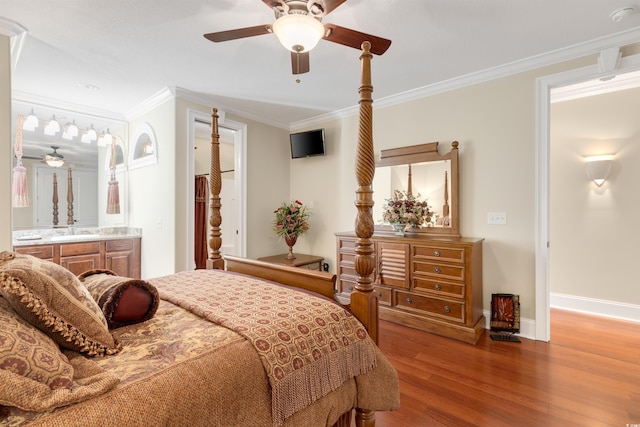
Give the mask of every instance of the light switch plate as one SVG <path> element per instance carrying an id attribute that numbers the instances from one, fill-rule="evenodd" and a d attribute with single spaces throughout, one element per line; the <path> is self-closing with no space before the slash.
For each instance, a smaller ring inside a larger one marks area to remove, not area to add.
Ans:
<path id="1" fill-rule="evenodd" d="M 507 216 L 506 212 L 488 212 L 487 217 L 487 222 L 488 224 L 497 225 L 506 225 L 507 223 Z"/>

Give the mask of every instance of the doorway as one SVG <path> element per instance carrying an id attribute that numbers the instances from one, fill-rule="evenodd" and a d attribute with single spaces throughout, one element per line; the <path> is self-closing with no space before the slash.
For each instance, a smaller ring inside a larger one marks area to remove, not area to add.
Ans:
<path id="1" fill-rule="evenodd" d="M 549 265 L 550 261 L 549 252 L 549 223 L 550 209 L 549 205 L 550 149 L 550 111 L 551 91 L 557 89 L 599 78 L 604 75 L 597 64 L 590 66 L 540 78 L 536 83 L 537 98 L 536 113 L 536 192 L 535 264 L 536 276 L 535 280 L 536 308 L 536 340 L 549 341 L 550 337 L 550 286 Z M 634 55 L 622 59 L 618 68 L 615 73 L 619 75 L 640 70 L 640 55 Z"/>
<path id="2" fill-rule="evenodd" d="M 221 225 L 222 233 L 222 243 L 221 252 L 242 256 L 246 256 L 246 160 L 247 128 L 246 124 L 225 119 L 224 113 L 219 111 L 219 130 L 221 146 L 221 153 L 225 150 L 230 150 L 233 167 L 225 169 L 222 174 L 221 211 L 223 221 Z M 188 180 L 187 265 L 189 269 L 195 269 L 194 252 L 195 188 L 196 164 L 195 153 L 197 144 L 195 139 L 206 137 L 210 144 L 211 126 L 211 116 L 195 110 L 188 110 L 188 143 L 187 170 L 190 177 Z"/>

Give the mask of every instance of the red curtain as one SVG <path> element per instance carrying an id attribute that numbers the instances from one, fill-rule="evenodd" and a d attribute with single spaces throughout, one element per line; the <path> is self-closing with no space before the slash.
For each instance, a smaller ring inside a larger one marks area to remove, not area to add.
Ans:
<path id="1" fill-rule="evenodd" d="M 208 215 L 207 211 L 208 199 L 208 181 L 206 176 L 195 176 L 195 228 L 194 233 L 195 249 L 194 247 L 196 269 L 202 269 L 206 268 L 206 261 L 208 257 L 207 232 Z"/>

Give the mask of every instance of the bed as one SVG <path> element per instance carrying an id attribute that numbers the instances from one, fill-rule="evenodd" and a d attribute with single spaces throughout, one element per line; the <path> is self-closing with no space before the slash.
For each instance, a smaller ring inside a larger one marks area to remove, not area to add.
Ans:
<path id="1" fill-rule="evenodd" d="M 359 278 L 347 309 L 334 300 L 335 275 L 220 254 L 221 240 L 219 141 L 217 109 L 212 111 L 211 204 L 208 269 L 189 271 L 147 280 L 121 278 L 106 270 L 91 271 L 76 277 L 56 265 L 6 252 L 0 253 L 0 320 L 4 331 L 13 326 L 19 331 L 12 336 L 0 331 L 0 425 L 67 426 L 176 425 L 203 426 L 350 426 L 354 413 L 356 426 L 375 426 L 375 411 L 393 410 L 400 406 L 397 373 L 378 348 L 378 307 L 372 284 L 373 258 L 372 182 L 374 170 L 369 43 L 364 42 L 361 56 L 360 121 L 356 159 L 356 233 L 359 238 L 354 262 Z M 20 340 L 39 343 L 28 369 L 7 355 L 7 349 Z M 144 301 L 145 310 L 125 309 L 114 301 Z M 36 374 L 25 374 L 31 367 Z"/>

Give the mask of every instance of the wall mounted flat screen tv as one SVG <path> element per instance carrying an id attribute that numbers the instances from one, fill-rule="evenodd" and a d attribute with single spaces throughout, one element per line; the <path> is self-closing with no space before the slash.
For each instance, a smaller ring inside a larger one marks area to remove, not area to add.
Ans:
<path id="1" fill-rule="evenodd" d="M 317 129 L 314 130 L 290 134 L 291 158 L 293 159 L 314 156 L 323 156 L 325 153 L 325 146 L 324 129 Z"/>

